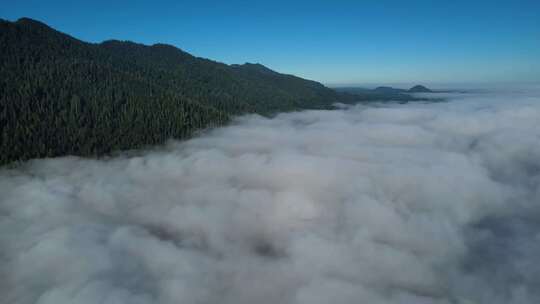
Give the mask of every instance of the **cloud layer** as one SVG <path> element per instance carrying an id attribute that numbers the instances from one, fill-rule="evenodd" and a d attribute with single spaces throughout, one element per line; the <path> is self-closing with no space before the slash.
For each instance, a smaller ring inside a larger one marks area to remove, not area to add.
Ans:
<path id="1" fill-rule="evenodd" d="M 233 126 L 217 129 L 185 142 L 174 142 L 155 150 L 100 160 L 71 157 L 31 161 L 18 168 L 0 170 L 0 303 L 75 303 L 217 303 L 230 304 L 257 303 L 401 303 L 536 303 L 540 302 L 540 94 L 531 88 L 523 91 L 455 95 L 449 103 L 359 106 L 332 111 L 311 111 L 283 114 L 271 119 L 254 116 L 239 117 Z"/>

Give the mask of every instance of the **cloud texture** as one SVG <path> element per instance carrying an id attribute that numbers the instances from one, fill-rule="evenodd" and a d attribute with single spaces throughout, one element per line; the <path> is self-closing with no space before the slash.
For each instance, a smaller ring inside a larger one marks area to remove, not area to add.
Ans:
<path id="1" fill-rule="evenodd" d="M 224 304 L 271 303 L 325 304 L 358 303 L 501 303 L 540 303 L 540 102 L 538 88 L 521 91 L 455 95 L 449 103 L 359 106 L 331 111 L 310 111 L 283 114 L 271 119 L 254 116 L 239 117 L 234 125 L 214 130 L 187 142 L 174 142 L 155 150 L 100 160 L 71 157 L 31 161 L 18 168 L 0 170 L 0 303 L 62 304 L 67 303 L 220 303 Z"/>

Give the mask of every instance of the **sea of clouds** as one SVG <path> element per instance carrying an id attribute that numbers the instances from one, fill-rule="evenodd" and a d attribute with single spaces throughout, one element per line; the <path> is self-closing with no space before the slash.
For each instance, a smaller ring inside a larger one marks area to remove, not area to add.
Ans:
<path id="1" fill-rule="evenodd" d="M 0 170 L 0 303 L 29 303 L 52 304 L 75 303 L 130 303 L 257 304 L 294 303 L 316 304 L 375 303 L 421 304 L 426 303 L 484 303 L 497 304 L 540 303 L 540 86 L 444 95 L 448 102 L 359 105 L 332 111 L 309 111 L 281 114 L 271 119 L 253 115 L 238 118 L 231 126 L 215 129 L 187 142 L 176 142 L 144 152 L 98 160 L 70 157 L 31 161 L 16 168 Z"/>

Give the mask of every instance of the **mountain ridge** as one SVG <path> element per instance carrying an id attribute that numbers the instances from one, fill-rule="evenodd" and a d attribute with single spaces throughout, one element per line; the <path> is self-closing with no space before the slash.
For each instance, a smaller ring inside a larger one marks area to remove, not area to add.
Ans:
<path id="1" fill-rule="evenodd" d="M 408 89 L 404 89 L 396 88 L 388 86 L 382 86 L 376 87 L 373 91 L 385 93 L 429 93 L 433 92 L 432 90 L 422 85 L 414 85 L 414 86 Z"/>
<path id="2" fill-rule="evenodd" d="M 230 65 L 194 56 L 174 46 L 160 43 L 149 46 L 129 41 L 109 40 L 98 43 L 88 43 L 61 32 L 41 22 L 28 18 L 21 18 L 14 22 L 0 19 L 0 121 L 2 146 L 0 164 L 33 158 L 69 155 L 98 156 L 121 150 L 131 149 L 162 143 L 171 138 L 187 138 L 198 130 L 227 123 L 233 115 L 252 113 L 267 115 L 278 112 L 305 109 L 328 109 L 335 102 L 352 102 L 351 96 L 338 93 L 317 82 L 276 72 L 259 64 Z"/>
<path id="3" fill-rule="evenodd" d="M 162 143 L 171 138 L 181 139 L 188 138 L 197 130 L 222 125 L 228 122 L 232 116 L 250 113 L 269 115 L 280 112 L 307 109 L 331 109 L 336 102 L 349 103 L 387 99 L 408 100 L 412 97 L 402 94 L 355 94 L 335 91 L 318 82 L 274 71 L 259 63 L 227 64 L 195 56 L 171 45 L 160 43 L 149 45 L 113 39 L 97 43 L 85 42 L 30 18 L 21 18 L 14 22 L 0 19 L 0 113 L 1 141 L 0 165 L 26 159 L 67 155 L 98 156 L 121 150 L 133 149 Z"/>

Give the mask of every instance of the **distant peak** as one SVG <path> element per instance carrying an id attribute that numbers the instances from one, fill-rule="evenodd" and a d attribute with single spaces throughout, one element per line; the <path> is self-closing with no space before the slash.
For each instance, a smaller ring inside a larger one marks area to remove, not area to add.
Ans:
<path id="1" fill-rule="evenodd" d="M 412 87 L 408 90 L 408 92 L 415 93 L 428 93 L 433 91 L 431 90 L 426 87 L 422 85 L 416 85 Z"/>
<path id="2" fill-rule="evenodd" d="M 405 91 L 405 90 L 397 88 L 395 88 L 388 86 L 380 86 L 376 88 L 375 87 L 374 91 L 382 93 L 401 93 Z"/>

